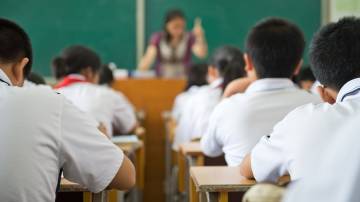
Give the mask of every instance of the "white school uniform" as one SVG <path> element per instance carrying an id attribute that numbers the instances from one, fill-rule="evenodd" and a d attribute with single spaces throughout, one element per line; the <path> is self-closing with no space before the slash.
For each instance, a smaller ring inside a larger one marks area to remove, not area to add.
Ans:
<path id="1" fill-rule="evenodd" d="M 306 167 L 306 171 L 302 180 L 291 186 L 283 201 L 290 202 L 337 202 L 341 201 L 352 202 L 359 201 L 360 197 L 360 192 L 357 190 L 360 185 L 360 149 L 359 145 L 360 139 L 359 133 L 360 129 L 359 120 L 360 122 L 360 116 L 356 115 L 347 120 L 346 121 L 345 127 L 341 127 L 332 137 L 327 137 L 326 142 L 327 146 L 321 150 L 323 151 L 318 150 L 321 154 L 321 158 L 307 158 Z M 317 144 L 325 144 L 320 142 Z"/>
<path id="2" fill-rule="evenodd" d="M 243 94 L 237 94 L 229 98 L 223 100 L 215 109 L 210 118 L 209 126 L 205 134 L 201 139 L 201 146 L 204 153 L 209 156 L 215 157 L 224 153 L 226 162 L 230 166 L 238 166 L 247 153 L 251 150 L 263 135 L 270 134 L 273 126 L 284 117 L 289 112 L 297 107 L 310 102 L 320 102 L 319 98 L 303 90 L 298 89 L 292 81 L 288 79 L 261 79 L 252 83 Z"/>
<path id="3" fill-rule="evenodd" d="M 222 95 L 222 90 L 221 86 L 224 79 L 217 79 L 209 85 L 203 86 L 192 96 L 186 104 L 183 109 L 183 113 L 178 122 L 177 127 L 175 131 L 175 136 L 173 145 L 173 149 L 177 150 L 179 145 L 185 143 L 190 142 L 192 139 L 199 138 L 204 134 L 208 124 L 209 117 L 216 105 L 220 102 Z"/>
<path id="4" fill-rule="evenodd" d="M 327 103 L 317 104 L 319 105 L 310 104 L 300 107 L 290 113 L 280 122 L 275 126 L 270 136 L 264 136 L 254 148 L 251 153 L 251 165 L 254 176 L 257 181 L 271 181 L 275 182 L 279 177 L 288 173 L 290 174 L 292 180 L 298 180 L 303 177 L 306 163 L 306 159 L 316 157 L 318 162 L 323 157 L 319 154 L 328 146 L 328 140 L 333 137 L 342 125 L 346 124 L 346 118 L 353 115 L 360 113 L 360 93 L 358 92 L 360 88 L 360 78 L 349 81 L 343 86 L 338 94 L 337 99 L 335 104 L 331 105 Z"/>
<path id="5" fill-rule="evenodd" d="M 98 192 L 106 188 L 115 176 L 123 161 L 124 155 L 122 151 L 111 142 L 98 130 L 96 121 L 73 105 L 63 96 L 46 87 L 34 87 L 22 88 L 10 86 L 11 82 L 4 73 L 0 70 L 0 157 L 0 201 L 11 201 L 24 202 L 29 201 L 44 202 L 55 201 L 55 194 L 60 168 L 63 168 L 63 176 L 86 187 L 93 192 Z"/>
<path id="6" fill-rule="evenodd" d="M 62 94 L 74 104 L 82 110 L 90 114 L 100 123 L 104 124 L 107 130 L 107 134 L 111 137 L 113 133 L 113 129 L 120 132 L 124 134 L 128 133 L 135 127 L 136 123 L 136 116 L 134 110 L 132 106 L 125 96 L 121 93 L 113 90 L 104 86 L 101 86 L 86 82 L 78 82 L 72 84 L 68 86 L 57 89 L 57 93 L 58 92 Z M 80 75 L 70 75 L 76 77 L 85 81 L 84 77 Z"/>
<path id="7" fill-rule="evenodd" d="M 180 118 L 184 110 L 184 105 L 185 107 L 188 100 L 190 100 L 192 96 L 196 94 L 201 87 L 199 86 L 191 86 L 189 89 L 184 92 L 183 92 L 176 96 L 174 103 L 174 105 L 172 111 L 172 118 L 176 121 L 178 121 Z"/>

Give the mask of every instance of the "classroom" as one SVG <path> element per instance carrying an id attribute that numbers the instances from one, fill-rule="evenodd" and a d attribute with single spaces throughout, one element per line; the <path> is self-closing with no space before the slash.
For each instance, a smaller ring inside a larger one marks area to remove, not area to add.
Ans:
<path id="1" fill-rule="evenodd" d="M 222 1 L 206 0 L 68 0 L 58 1 L 36 0 L 32 1 L 2 0 L 0 7 L 0 202 L 305 202 L 360 202 L 360 148 L 357 143 L 360 139 L 359 133 L 360 109 L 360 0 L 226 0 Z"/>

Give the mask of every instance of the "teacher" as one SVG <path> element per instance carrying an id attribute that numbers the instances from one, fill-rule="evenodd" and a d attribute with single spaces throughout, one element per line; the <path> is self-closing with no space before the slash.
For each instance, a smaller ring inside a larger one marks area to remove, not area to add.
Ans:
<path id="1" fill-rule="evenodd" d="M 201 59 L 206 57 L 207 53 L 207 45 L 200 19 L 196 19 L 194 25 L 192 32 L 186 32 L 186 22 L 185 17 L 182 11 L 177 9 L 168 11 L 165 17 L 163 28 L 163 31 L 155 33 L 152 36 L 148 47 L 145 54 L 141 60 L 138 69 L 144 71 L 149 70 L 155 61 L 155 67 L 156 73 L 159 77 L 170 78 L 180 78 L 185 77 L 187 69 L 191 64 L 193 54 Z"/>

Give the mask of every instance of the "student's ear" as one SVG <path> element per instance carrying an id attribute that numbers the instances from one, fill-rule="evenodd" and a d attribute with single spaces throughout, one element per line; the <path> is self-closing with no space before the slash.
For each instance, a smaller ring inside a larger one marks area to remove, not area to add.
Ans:
<path id="1" fill-rule="evenodd" d="M 12 76 L 12 81 L 11 81 L 14 86 L 19 86 L 19 87 L 23 86 L 24 80 L 24 69 L 25 67 L 28 63 L 29 62 L 29 58 L 25 57 L 18 62 L 13 65 L 12 72 L 13 78 Z"/>
<path id="2" fill-rule="evenodd" d="M 256 79 L 256 73 L 253 63 L 252 59 L 251 59 L 247 53 L 246 53 L 242 56 L 244 57 L 245 65 L 245 70 L 247 73 L 248 77 L 255 79 Z"/>
<path id="3" fill-rule="evenodd" d="M 323 101 L 328 103 L 330 104 L 334 104 L 336 101 L 336 94 L 335 96 L 333 91 L 328 88 L 322 86 L 318 86 L 317 89 L 320 96 Z"/>
<path id="4" fill-rule="evenodd" d="M 293 76 L 297 76 L 301 70 L 301 68 L 303 64 L 303 59 L 301 59 L 297 65 L 293 73 Z"/>

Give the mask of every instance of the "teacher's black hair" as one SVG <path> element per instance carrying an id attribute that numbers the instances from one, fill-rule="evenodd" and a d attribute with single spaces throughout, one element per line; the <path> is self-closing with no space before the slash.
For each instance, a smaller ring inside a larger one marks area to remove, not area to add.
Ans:
<path id="1" fill-rule="evenodd" d="M 170 42 L 172 38 L 171 39 L 171 34 L 167 31 L 166 26 L 169 22 L 175 19 L 180 18 L 184 20 L 185 20 L 185 16 L 182 10 L 178 9 L 172 9 L 168 11 L 167 12 L 165 16 L 163 28 L 165 34 L 165 38 L 167 42 Z"/>

